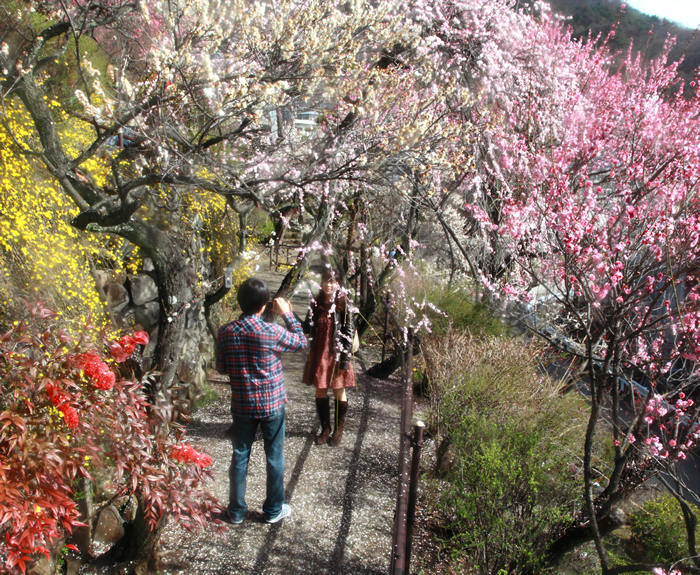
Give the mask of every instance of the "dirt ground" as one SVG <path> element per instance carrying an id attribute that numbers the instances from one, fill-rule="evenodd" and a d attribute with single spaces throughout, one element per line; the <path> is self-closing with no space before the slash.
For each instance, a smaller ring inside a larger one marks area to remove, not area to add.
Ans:
<path id="1" fill-rule="evenodd" d="M 249 468 L 246 498 L 249 509 L 243 524 L 232 526 L 228 534 L 219 539 L 210 533 L 190 534 L 169 526 L 163 538 L 163 557 L 168 567 L 167 572 L 183 575 L 266 574 L 386 574 L 389 568 L 393 519 L 398 478 L 400 403 L 400 383 L 398 379 L 378 380 L 366 375 L 362 350 L 354 363 L 357 387 L 348 393 L 349 409 L 342 444 L 336 447 L 314 445 L 314 436 L 319 430 L 315 409 L 314 391 L 300 382 L 307 353 L 287 354 L 283 358 L 288 396 L 285 448 L 285 496 L 292 509 L 292 515 L 274 526 L 263 522 L 261 508 L 265 495 L 265 461 L 261 436 L 254 442 Z M 213 376 L 213 386 L 219 396 L 196 412 L 188 436 L 197 449 L 211 455 L 216 476 L 210 490 L 225 503 L 228 499 L 228 471 L 231 455 L 231 443 L 224 435 L 231 422 L 228 385 Z M 303 318 L 308 304 L 308 287 L 302 287 L 292 299 L 294 310 Z M 266 280 L 274 293 L 283 276 L 262 265 L 255 275 Z M 370 365 L 373 358 L 365 357 Z"/>

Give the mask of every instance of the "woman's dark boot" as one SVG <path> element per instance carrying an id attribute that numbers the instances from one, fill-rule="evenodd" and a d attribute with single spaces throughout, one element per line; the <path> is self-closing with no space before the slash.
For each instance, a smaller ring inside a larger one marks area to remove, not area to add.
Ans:
<path id="1" fill-rule="evenodd" d="M 316 445 L 322 445 L 327 444 L 331 429 L 330 416 L 329 399 L 327 398 L 316 398 L 316 408 L 321 424 L 321 433 L 316 438 Z"/>
<path id="2" fill-rule="evenodd" d="M 348 401 L 336 401 L 335 404 L 336 407 L 335 412 L 335 430 L 329 442 L 330 446 L 336 446 L 340 444 L 342 438 L 348 406 Z"/>

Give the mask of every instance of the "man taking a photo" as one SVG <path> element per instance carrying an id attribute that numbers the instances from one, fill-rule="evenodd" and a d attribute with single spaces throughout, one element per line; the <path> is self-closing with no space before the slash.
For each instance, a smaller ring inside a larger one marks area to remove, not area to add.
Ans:
<path id="1" fill-rule="evenodd" d="M 283 317 L 286 327 L 264 321 L 262 317 L 270 298 L 269 288 L 262 280 L 252 277 L 244 281 L 238 289 L 237 298 L 242 313 L 239 319 L 220 328 L 217 345 L 217 371 L 229 375 L 232 394 L 231 402 L 233 455 L 229 471 L 230 489 L 228 512 L 232 524 L 242 523 L 247 507 L 245 501 L 246 481 L 249 457 L 258 424 L 262 429 L 267 465 L 267 477 L 266 498 L 262 508 L 266 523 L 276 523 L 291 513 L 291 507 L 284 503 L 284 468 L 285 406 L 287 399 L 280 354 L 284 352 L 295 352 L 305 350 L 307 343 L 301 325 L 292 312 L 291 304 L 282 298 L 276 298 L 272 304 L 272 312 Z"/>

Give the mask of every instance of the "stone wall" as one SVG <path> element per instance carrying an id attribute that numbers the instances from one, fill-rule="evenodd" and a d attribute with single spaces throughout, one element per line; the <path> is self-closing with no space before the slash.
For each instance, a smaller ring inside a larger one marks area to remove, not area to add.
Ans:
<path id="1" fill-rule="evenodd" d="M 153 267 L 149 259 L 144 259 L 142 270 L 135 275 L 118 272 L 97 271 L 98 280 L 104 290 L 107 301 L 118 328 L 128 332 L 137 330 L 148 332 L 150 340 L 144 350 L 142 364 L 144 371 L 152 368 L 153 355 L 158 337 L 158 324 L 160 312 L 157 285 L 151 276 Z M 186 318 L 183 348 L 177 371 L 179 382 L 174 382 L 174 387 L 180 384 L 184 386 L 176 395 L 180 402 L 193 402 L 202 394 L 206 378 L 206 370 L 214 360 L 214 342 L 208 330 L 201 301 L 190 301 L 185 308 Z"/>

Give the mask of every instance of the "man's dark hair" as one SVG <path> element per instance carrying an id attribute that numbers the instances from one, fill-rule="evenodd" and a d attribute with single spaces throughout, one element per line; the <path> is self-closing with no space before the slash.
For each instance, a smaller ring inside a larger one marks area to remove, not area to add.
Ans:
<path id="1" fill-rule="evenodd" d="M 270 298 L 270 292 L 266 283 L 258 278 L 252 277 L 247 279 L 239 286 L 237 294 L 237 300 L 241 309 L 244 314 L 250 314 L 257 313 L 263 306 L 267 304 Z"/>

